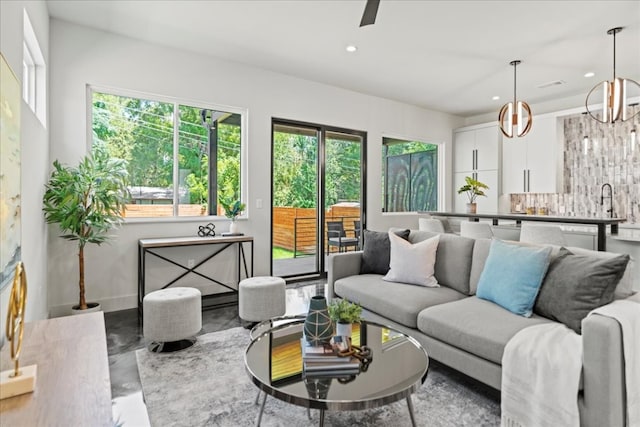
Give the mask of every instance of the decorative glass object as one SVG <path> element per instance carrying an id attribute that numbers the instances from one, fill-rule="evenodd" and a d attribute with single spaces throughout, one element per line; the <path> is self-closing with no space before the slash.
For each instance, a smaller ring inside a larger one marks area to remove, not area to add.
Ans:
<path id="1" fill-rule="evenodd" d="M 304 324 L 304 333 L 307 341 L 313 345 L 318 345 L 327 342 L 331 339 L 333 332 L 333 326 L 328 311 L 326 298 L 323 296 L 313 296 L 310 301 L 309 307 L 309 311 Z"/>

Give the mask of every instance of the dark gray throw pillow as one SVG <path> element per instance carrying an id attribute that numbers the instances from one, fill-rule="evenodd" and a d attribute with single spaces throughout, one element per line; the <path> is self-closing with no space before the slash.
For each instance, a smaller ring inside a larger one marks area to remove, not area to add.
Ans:
<path id="1" fill-rule="evenodd" d="M 365 229 L 363 233 L 363 245 L 364 243 L 361 265 L 360 274 L 378 274 L 385 275 L 389 272 L 390 256 L 390 240 L 387 232 L 382 232 L 367 230 Z M 410 230 L 404 230 L 394 231 L 395 234 L 406 240 L 409 238 Z"/>
<path id="2" fill-rule="evenodd" d="M 615 288 L 622 277 L 629 261 L 629 255 L 622 255 L 607 259 L 602 259 L 591 256 L 574 255 L 569 251 L 563 248 L 558 256 L 552 261 L 542 285 L 534 307 L 535 313 L 562 323 L 581 335 L 581 322 L 593 309 L 608 304 L 613 300 Z"/>

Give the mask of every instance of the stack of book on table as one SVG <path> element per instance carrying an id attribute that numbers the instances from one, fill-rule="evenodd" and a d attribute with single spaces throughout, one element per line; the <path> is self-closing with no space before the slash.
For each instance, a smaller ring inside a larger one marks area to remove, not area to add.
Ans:
<path id="1" fill-rule="evenodd" d="M 332 377 L 357 375 L 360 371 L 360 361 L 350 356 L 344 357 L 338 355 L 337 347 L 327 344 L 312 347 L 303 337 L 301 341 L 303 365 L 306 376 L 334 376 Z"/>

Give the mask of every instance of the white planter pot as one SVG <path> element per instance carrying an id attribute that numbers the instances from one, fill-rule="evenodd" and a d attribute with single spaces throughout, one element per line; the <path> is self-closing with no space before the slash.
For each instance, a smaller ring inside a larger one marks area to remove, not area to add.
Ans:
<path id="1" fill-rule="evenodd" d="M 80 310 L 78 305 L 71 307 L 71 311 L 73 315 L 79 314 L 83 314 L 101 311 L 101 307 L 100 303 L 90 302 L 87 303 L 88 308 L 84 310 Z"/>
<path id="2" fill-rule="evenodd" d="M 231 233 L 237 233 L 237 223 L 234 221 L 233 220 L 230 224 L 229 231 Z"/>
<path id="3" fill-rule="evenodd" d="M 344 336 L 351 337 L 352 335 L 352 323 L 343 323 L 337 322 L 336 325 L 336 335 L 340 336 Z"/>

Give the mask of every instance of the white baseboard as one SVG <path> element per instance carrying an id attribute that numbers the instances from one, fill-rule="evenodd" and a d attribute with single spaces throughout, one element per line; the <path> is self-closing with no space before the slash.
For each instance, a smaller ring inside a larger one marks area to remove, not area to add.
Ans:
<path id="1" fill-rule="evenodd" d="M 96 301 L 101 304 L 102 310 L 104 312 L 110 312 L 134 308 L 137 308 L 137 294 L 133 294 L 131 295 L 121 296 L 103 299 Z M 70 315 L 72 306 L 78 303 L 72 303 L 54 306 L 49 307 L 49 317 L 60 317 Z"/>

